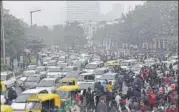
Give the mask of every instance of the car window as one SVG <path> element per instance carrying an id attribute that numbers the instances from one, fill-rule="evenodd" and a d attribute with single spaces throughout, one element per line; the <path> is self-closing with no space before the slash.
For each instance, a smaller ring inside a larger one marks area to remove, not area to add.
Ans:
<path id="1" fill-rule="evenodd" d="M 13 76 L 12 72 L 10 75 L 9 73 L 6 77 L 6 80 L 8 80 L 12 78 Z"/>
<path id="2" fill-rule="evenodd" d="M 90 75 L 86 77 L 89 79 L 87 80 L 94 80 L 95 79 L 94 76 Z"/>
<path id="3" fill-rule="evenodd" d="M 47 90 L 43 90 L 39 93 L 48 93 L 48 91 Z"/>
<path id="4" fill-rule="evenodd" d="M 55 85 L 55 81 L 53 80 L 41 80 L 40 83 L 38 83 L 37 87 L 53 87 Z"/>

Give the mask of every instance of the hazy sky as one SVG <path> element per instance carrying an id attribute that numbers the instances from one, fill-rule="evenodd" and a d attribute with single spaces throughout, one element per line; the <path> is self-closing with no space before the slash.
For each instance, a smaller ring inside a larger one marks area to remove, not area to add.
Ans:
<path id="1" fill-rule="evenodd" d="M 30 15 L 29 11 L 39 9 L 43 10 L 41 11 L 33 14 L 33 22 L 34 24 L 51 26 L 57 24 L 62 24 L 65 22 L 66 18 L 66 13 L 65 9 L 66 5 L 65 6 L 66 1 L 3 1 L 3 4 L 5 9 L 9 9 L 10 13 L 19 18 L 20 18 L 29 24 L 30 24 Z M 128 7 L 134 8 L 135 6 L 135 5 L 143 3 L 144 2 L 138 1 L 100 1 L 100 9 L 102 14 L 104 14 L 108 12 L 112 9 L 112 5 L 116 3 L 120 3 L 124 5 L 125 7 L 125 12 L 130 8 Z"/>

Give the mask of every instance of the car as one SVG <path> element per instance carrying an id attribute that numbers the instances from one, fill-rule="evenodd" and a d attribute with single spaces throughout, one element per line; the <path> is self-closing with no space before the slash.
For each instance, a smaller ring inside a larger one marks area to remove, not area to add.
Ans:
<path id="1" fill-rule="evenodd" d="M 25 89 L 31 89 L 36 88 L 36 86 L 40 81 L 41 80 L 45 77 L 41 74 L 36 74 L 28 77 L 27 78 L 23 86 Z"/>
<path id="2" fill-rule="evenodd" d="M 57 87 L 59 84 L 59 80 L 62 78 L 56 77 L 52 78 L 45 78 L 40 81 L 37 85 L 36 88 L 38 89 L 39 88 L 43 88 L 48 90 L 49 91 L 54 91 Z"/>
<path id="3" fill-rule="evenodd" d="M 28 98 L 34 94 L 47 93 L 52 93 L 47 90 L 43 88 L 39 88 L 37 89 L 29 89 L 19 94 L 15 100 L 14 99 L 11 105 L 12 109 L 13 107 L 14 112 L 24 112 L 26 102 L 27 98 Z"/>
<path id="4" fill-rule="evenodd" d="M 46 66 L 37 66 L 35 70 L 36 73 L 45 74 L 46 74 L 47 70 L 46 72 L 47 69 Z"/>
<path id="5" fill-rule="evenodd" d="M 51 57 L 46 57 L 42 58 L 42 63 L 43 65 L 47 65 L 48 63 L 51 59 Z"/>
<path id="6" fill-rule="evenodd" d="M 103 77 L 101 77 L 97 80 L 95 81 L 103 83 L 103 81 L 107 80 L 112 82 L 112 85 L 116 84 L 115 83 L 115 79 L 117 75 L 120 75 L 117 73 L 107 72 L 109 73 L 103 74 Z"/>
<path id="7" fill-rule="evenodd" d="M 127 60 L 122 60 L 120 63 L 120 67 L 123 69 L 128 70 L 132 67 L 130 66 L 134 66 L 137 62 L 137 60 L 135 59 L 131 59 Z"/>
<path id="8" fill-rule="evenodd" d="M 47 66 L 57 66 L 57 61 L 55 60 L 50 60 L 47 64 Z"/>
<path id="9" fill-rule="evenodd" d="M 64 68 L 63 71 L 64 72 L 68 72 L 77 71 L 77 67 L 73 66 L 68 66 Z"/>
<path id="10" fill-rule="evenodd" d="M 157 64 L 161 63 L 160 62 L 159 59 L 155 58 L 149 58 L 144 60 L 145 65 L 150 67 L 151 66 Z"/>
<path id="11" fill-rule="evenodd" d="M 132 70 L 137 76 L 140 72 L 142 67 L 144 67 L 144 64 L 137 64 L 133 66 L 129 69 Z"/>
<path id="12" fill-rule="evenodd" d="M 98 79 L 99 78 L 104 74 L 110 71 L 106 68 L 102 67 L 103 68 L 98 68 L 94 70 L 95 79 Z"/>
<path id="13" fill-rule="evenodd" d="M 27 70 L 36 70 L 34 69 L 38 66 L 34 65 L 29 65 L 27 68 Z"/>
<path id="14" fill-rule="evenodd" d="M 102 67 L 104 64 L 102 61 L 94 61 L 96 62 L 92 62 L 86 65 L 84 71 L 93 73 L 95 69 Z"/>
<path id="15" fill-rule="evenodd" d="M 1 82 L 5 82 L 4 83 L 7 87 L 11 87 L 15 85 L 16 81 L 16 78 L 14 72 L 10 71 L 5 71 L 1 72 Z"/>
<path id="16" fill-rule="evenodd" d="M 60 67 L 54 66 L 49 66 L 47 72 L 47 77 L 58 77 L 56 76 L 61 77 L 63 77 L 61 75 L 61 71 Z"/>
<path id="17" fill-rule="evenodd" d="M 23 75 L 26 76 L 30 76 L 35 74 L 35 70 L 27 70 L 23 72 Z"/>
<path id="18" fill-rule="evenodd" d="M 93 73 L 81 73 L 81 74 L 77 76 L 78 84 L 82 83 L 83 82 L 90 82 L 94 83 L 95 81 L 95 77 Z"/>
<path id="19" fill-rule="evenodd" d="M 64 62 L 60 61 L 58 61 L 57 64 L 61 69 L 63 69 L 68 66 L 68 64 Z"/>
<path id="20" fill-rule="evenodd" d="M 16 82 L 17 86 L 23 86 L 24 82 L 27 80 L 27 76 L 23 76 L 19 78 L 19 80 L 18 78 Z"/>

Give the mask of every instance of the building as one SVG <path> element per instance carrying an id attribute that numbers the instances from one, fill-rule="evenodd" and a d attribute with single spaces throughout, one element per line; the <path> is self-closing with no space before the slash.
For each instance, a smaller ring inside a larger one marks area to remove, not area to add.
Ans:
<path id="1" fill-rule="evenodd" d="M 67 1 L 66 4 L 66 11 L 67 15 L 66 13 L 67 18 L 66 16 L 68 22 L 78 21 L 79 22 L 86 23 L 84 22 L 95 21 L 93 22 L 99 21 L 100 11 L 100 5 L 98 1 Z"/>
<path id="2" fill-rule="evenodd" d="M 117 4 L 113 4 L 112 9 L 111 11 L 104 15 L 101 15 L 100 20 L 109 21 L 116 20 L 114 19 L 119 19 L 124 11 L 124 5 L 123 5 L 119 3 L 115 3 Z"/>

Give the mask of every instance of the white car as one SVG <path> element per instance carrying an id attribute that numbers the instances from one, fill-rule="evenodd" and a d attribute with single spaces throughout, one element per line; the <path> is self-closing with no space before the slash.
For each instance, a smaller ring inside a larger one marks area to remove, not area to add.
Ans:
<path id="1" fill-rule="evenodd" d="M 102 61 L 94 61 L 96 62 L 92 62 L 86 65 L 84 71 L 88 72 L 93 73 L 95 69 L 102 67 L 104 64 Z"/>
<path id="2" fill-rule="evenodd" d="M 96 81 L 99 82 L 103 83 L 103 81 L 107 80 L 112 82 L 112 86 L 113 84 L 114 86 L 115 80 L 116 75 L 118 75 L 118 73 L 107 72 L 109 73 L 104 74 L 103 77 L 100 78 Z"/>
<path id="3" fill-rule="evenodd" d="M 29 65 L 27 68 L 27 70 L 35 70 L 36 66 L 37 65 Z"/>
<path id="4" fill-rule="evenodd" d="M 130 70 L 128 69 L 132 68 L 130 67 L 136 64 L 137 62 L 137 60 L 133 59 L 129 59 L 131 60 L 122 60 L 120 63 L 122 69 Z"/>
<path id="5" fill-rule="evenodd" d="M 44 88 L 42 89 L 47 89 L 47 90 L 52 92 L 53 91 L 56 89 L 59 84 L 59 80 L 62 78 L 56 77 L 52 78 L 45 78 L 40 81 L 36 87 L 37 89 L 42 88 L 40 89 Z"/>
<path id="6" fill-rule="evenodd" d="M 1 81 L 4 82 L 5 86 L 6 84 L 8 88 L 9 87 L 14 86 L 14 85 L 16 82 L 16 78 L 14 72 L 8 71 L 3 71 L 5 72 L 1 72 Z"/>
<path id="7" fill-rule="evenodd" d="M 95 81 L 95 77 L 93 73 L 81 73 L 81 74 L 77 76 L 78 85 L 79 84 L 80 84 L 84 82 L 89 82 L 94 83 Z"/>
<path id="8" fill-rule="evenodd" d="M 56 78 L 56 76 L 63 77 L 61 75 L 61 71 L 60 67 L 53 66 L 49 66 L 51 67 L 48 67 L 47 73 L 47 77 L 51 77 L 55 76 Z"/>
<path id="9" fill-rule="evenodd" d="M 44 89 L 29 89 L 19 94 L 17 98 L 16 97 L 16 101 L 15 99 L 11 105 L 12 109 L 13 107 L 14 112 L 24 112 L 26 101 L 27 98 L 34 94 L 47 93 L 51 93 L 49 91 L 43 88 Z"/>
<path id="10" fill-rule="evenodd" d="M 28 71 L 24 71 L 23 74 L 25 76 L 30 76 L 35 74 L 35 70 L 26 70 Z"/>
<path id="11" fill-rule="evenodd" d="M 102 75 L 110 71 L 108 69 L 103 67 L 104 68 L 98 68 L 94 70 L 95 80 L 100 78 L 101 76 L 102 78 Z"/>

